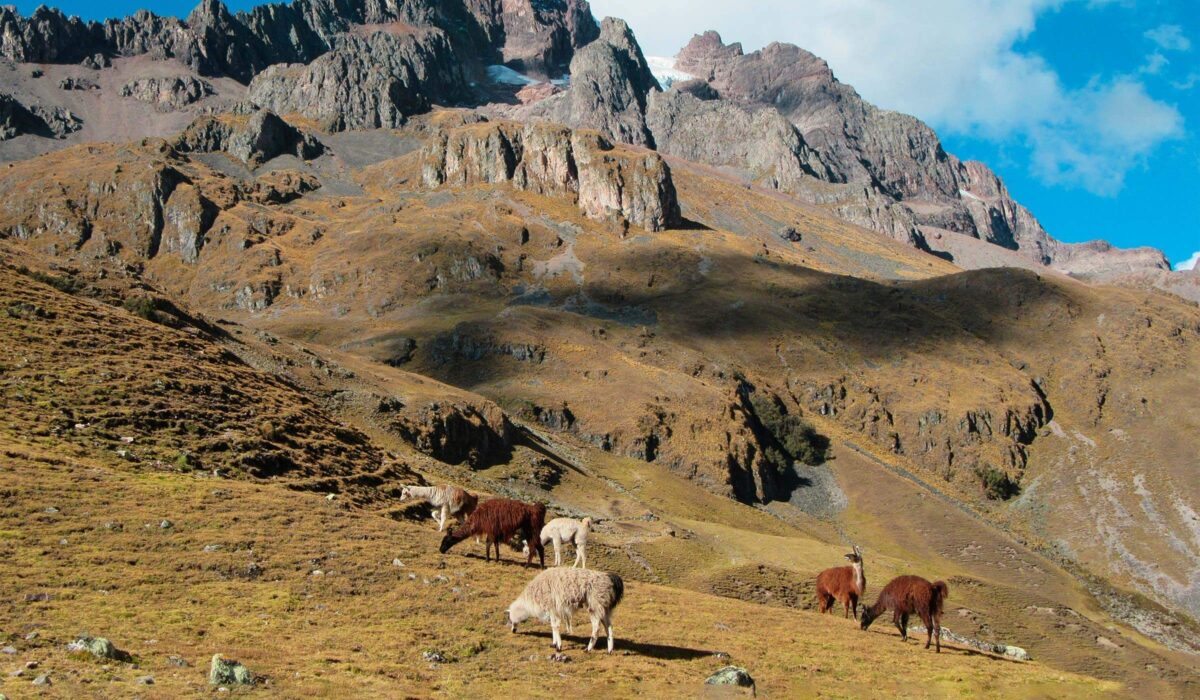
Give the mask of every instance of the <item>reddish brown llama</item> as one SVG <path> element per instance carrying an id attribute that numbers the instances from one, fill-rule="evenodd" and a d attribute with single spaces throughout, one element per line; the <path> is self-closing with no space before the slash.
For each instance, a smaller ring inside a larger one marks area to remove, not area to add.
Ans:
<path id="1" fill-rule="evenodd" d="M 861 627 L 865 632 L 873 621 L 885 612 L 891 610 L 893 614 L 893 620 L 901 634 L 902 641 L 907 641 L 907 631 L 909 616 L 914 613 L 920 617 L 927 631 L 926 650 L 936 636 L 937 650 L 940 654 L 941 618 L 944 602 L 948 596 L 948 585 L 942 581 L 931 583 L 925 579 L 917 576 L 906 575 L 895 578 L 885 586 L 874 605 L 864 609 L 861 620 Z"/>
<path id="2" fill-rule="evenodd" d="M 845 558 L 851 562 L 850 566 L 830 568 L 820 573 L 817 578 L 816 597 L 820 613 L 831 612 L 835 601 L 843 603 L 845 612 L 844 617 L 850 617 L 851 611 L 857 620 L 859 600 L 864 596 L 866 584 L 861 550 L 855 545 L 852 553 L 846 554 Z"/>
<path id="3" fill-rule="evenodd" d="M 443 554 L 456 544 L 472 536 L 479 536 L 485 538 L 485 558 L 490 561 L 491 547 L 495 547 L 498 562 L 501 558 L 501 544 L 511 540 L 516 534 L 530 543 L 531 547 L 527 557 L 527 566 L 531 564 L 534 550 L 538 554 L 541 568 L 545 568 L 545 554 L 539 538 L 534 536 L 541 531 L 545 521 L 546 507 L 540 503 L 532 504 L 510 499 L 492 499 L 479 504 L 463 523 L 447 532 L 438 550 Z"/>

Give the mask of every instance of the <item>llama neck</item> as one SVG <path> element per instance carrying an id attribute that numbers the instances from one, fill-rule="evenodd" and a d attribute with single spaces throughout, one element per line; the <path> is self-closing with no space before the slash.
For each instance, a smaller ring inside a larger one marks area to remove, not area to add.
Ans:
<path id="1" fill-rule="evenodd" d="M 865 577 L 863 563 L 861 561 L 852 563 L 852 567 L 855 577 L 855 583 L 861 593 L 865 588 Z"/>

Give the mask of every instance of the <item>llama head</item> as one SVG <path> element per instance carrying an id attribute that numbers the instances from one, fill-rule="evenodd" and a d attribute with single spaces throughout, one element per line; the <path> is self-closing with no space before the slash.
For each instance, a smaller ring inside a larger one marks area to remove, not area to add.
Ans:
<path id="1" fill-rule="evenodd" d="M 869 627 L 878 616 L 871 607 L 867 607 L 862 610 L 861 617 L 860 626 L 863 631 L 867 630 Z"/>
<path id="2" fill-rule="evenodd" d="M 411 494 L 410 490 L 408 486 L 404 486 L 401 490 L 400 500 L 402 501 L 410 498 Z"/>
<path id="3" fill-rule="evenodd" d="M 534 616 L 522 600 L 518 597 L 509 607 L 507 611 L 510 628 L 511 632 L 516 633 L 519 624 L 529 619 Z"/>
<path id="4" fill-rule="evenodd" d="M 593 521 L 591 517 L 585 517 L 582 521 L 582 525 L 583 529 L 589 531 L 592 529 Z"/>
<path id="5" fill-rule="evenodd" d="M 857 564 L 862 562 L 862 555 L 861 551 L 858 546 L 854 546 L 852 552 L 843 556 L 852 563 Z"/>
<path id="6" fill-rule="evenodd" d="M 439 553 L 444 554 L 452 547 L 467 538 L 465 535 L 460 535 L 456 534 L 457 528 L 446 532 L 439 546 Z"/>

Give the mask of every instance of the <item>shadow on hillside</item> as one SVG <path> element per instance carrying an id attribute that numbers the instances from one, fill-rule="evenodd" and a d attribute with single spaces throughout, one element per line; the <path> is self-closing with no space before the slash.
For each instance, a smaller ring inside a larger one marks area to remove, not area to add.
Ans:
<path id="1" fill-rule="evenodd" d="M 635 642 L 618 636 L 615 640 L 614 651 L 620 651 L 627 650 L 639 655 L 664 660 L 691 660 L 713 656 L 713 651 L 703 650 L 677 646 Z M 585 648 L 590 638 L 586 635 L 571 635 L 563 634 L 564 643 L 568 641 L 579 644 L 581 652 Z M 544 638 L 548 640 L 552 638 L 552 632 L 544 630 L 535 630 L 523 633 L 533 636 Z M 602 630 L 601 635 L 597 642 L 596 653 L 603 653 L 607 648 L 607 642 Z M 590 623 L 586 620 L 576 623 L 576 628 L 590 628 Z"/>

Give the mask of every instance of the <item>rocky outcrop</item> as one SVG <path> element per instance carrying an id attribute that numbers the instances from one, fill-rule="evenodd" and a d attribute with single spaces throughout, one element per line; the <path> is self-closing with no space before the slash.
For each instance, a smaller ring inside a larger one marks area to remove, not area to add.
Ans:
<path id="1" fill-rule="evenodd" d="M 62 138 L 81 129 L 83 124 L 82 120 L 69 110 L 62 107 L 47 107 L 37 104 L 27 107 L 11 96 L 0 92 L 0 142 L 25 134 L 35 135 L 50 138 Z"/>
<path id="2" fill-rule="evenodd" d="M 500 19 L 505 39 L 502 50 L 502 61 L 519 72 L 550 78 L 558 78 L 569 63 L 575 51 L 595 40 L 598 35 L 598 29 L 587 2 L 580 0 L 568 0 L 564 2 L 544 2 L 540 0 L 507 0 L 499 4 L 501 8 Z"/>
<path id="3" fill-rule="evenodd" d="M 261 110 L 248 116 L 231 114 L 199 117 L 179 136 L 174 145 L 180 152 L 224 152 L 254 167 L 281 155 L 289 154 L 305 160 L 317 157 L 323 152 L 323 146 L 314 138 L 293 127 L 271 111 Z"/>
<path id="4" fill-rule="evenodd" d="M 446 34 L 440 30 L 430 29 L 400 33 L 376 32 L 367 37 L 348 35 L 335 40 L 333 50 L 306 65 L 275 65 L 259 74 L 250 84 L 249 97 L 257 104 L 283 114 L 296 113 L 317 121 L 331 131 L 400 127 L 409 115 L 427 111 L 434 100 L 444 103 L 465 96 L 467 83 L 460 61 L 454 54 Z"/>
<path id="5" fill-rule="evenodd" d="M 490 403 L 479 406 L 446 402 L 436 402 L 424 406 L 417 410 L 402 412 L 390 425 L 401 437 L 419 450 L 439 460 L 452 464 L 466 463 L 473 467 L 482 468 L 506 459 L 511 453 L 515 430 L 500 408 Z"/>
<path id="6" fill-rule="evenodd" d="M 213 86 L 205 80 L 186 75 L 171 77 L 155 77 L 138 79 L 125 84 L 119 93 L 122 97 L 135 99 L 153 105 L 161 111 L 169 111 L 178 110 L 214 94 Z"/>
<path id="7" fill-rule="evenodd" d="M 676 68 L 701 77 L 720 97 L 748 108 L 777 110 L 796 126 L 804 142 L 824 167 L 810 169 L 822 183 L 818 186 L 804 178 L 780 179 L 771 184 L 813 203 L 831 204 L 840 217 L 925 249 L 930 247 L 926 232 L 953 231 L 1013 250 L 1030 260 L 1068 272 L 1143 269 L 1160 269 L 1165 261 L 1157 251 L 1118 251 L 1089 244 L 1082 249 L 1053 240 L 1031 213 L 1012 199 L 1003 182 L 983 163 L 961 161 L 945 151 L 933 130 L 913 117 L 876 108 L 863 100 L 852 87 L 839 82 L 823 60 L 793 45 L 776 43 L 746 55 L 739 44 L 726 45 L 715 31 L 696 36 L 678 55 Z M 714 154 L 700 161 L 714 163 L 724 154 Z"/>
<path id="8" fill-rule="evenodd" d="M 485 123 L 451 130 L 434 138 L 422 151 L 422 180 L 429 187 L 478 183 L 510 183 L 517 188 L 542 194 L 573 197 L 584 214 L 593 219 L 604 220 L 617 217 L 632 225 L 651 231 L 659 231 L 677 224 L 680 218 L 678 201 L 669 168 L 659 154 L 614 146 L 596 132 L 576 131 L 550 124 Z"/>
<path id="9" fill-rule="evenodd" d="M 526 112 L 528 117 L 546 119 L 579 128 L 596 129 L 613 141 L 654 148 L 654 139 L 646 123 L 647 96 L 660 89 L 628 25 L 622 20 L 607 18 L 602 22 L 599 38 L 576 53 L 571 63 L 571 87 L 563 94 L 537 103 Z"/>

